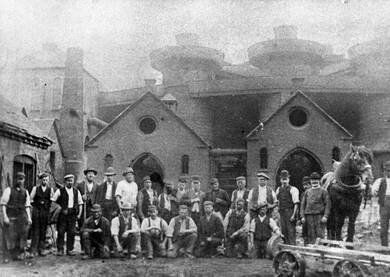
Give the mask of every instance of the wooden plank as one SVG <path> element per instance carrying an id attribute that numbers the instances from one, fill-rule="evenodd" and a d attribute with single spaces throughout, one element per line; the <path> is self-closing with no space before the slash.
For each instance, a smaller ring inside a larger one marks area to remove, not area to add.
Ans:
<path id="1" fill-rule="evenodd" d="M 354 247 L 359 247 L 363 244 L 359 243 L 359 244 L 351 242 L 342 241 L 332 240 L 317 238 L 316 242 L 314 243 L 317 245 L 326 245 L 327 243 L 328 247 L 330 245 L 339 246 L 343 248 L 348 247 L 346 246 L 351 247 L 356 248 Z"/>

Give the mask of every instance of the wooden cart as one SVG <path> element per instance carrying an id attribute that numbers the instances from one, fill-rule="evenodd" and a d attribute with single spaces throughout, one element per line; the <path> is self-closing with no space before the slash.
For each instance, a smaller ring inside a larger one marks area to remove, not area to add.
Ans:
<path id="1" fill-rule="evenodd" d="M 363 250 L 354 250 L 346 248 L 355 248 L 358 246 L 352 243 L 318 239 L 315 244 L 304 246 L 296 246 L 280 243 L 277 247 L 279 251 L 274 255 L 273 262 L 273 267 L 275 272 L 275 276 L 280 277 L 305 277 L 307 272 L 311 272 L 312 276 L 322 276 L 347 277 L 361 277 L 376 276 L 385 277 L 390 276 L 390 255 L 380 253 L 383 252 L 390 253 L 389 248 L 380 246 L 373 248 L 372 246 L 364 247 L 358 247 Z"/>

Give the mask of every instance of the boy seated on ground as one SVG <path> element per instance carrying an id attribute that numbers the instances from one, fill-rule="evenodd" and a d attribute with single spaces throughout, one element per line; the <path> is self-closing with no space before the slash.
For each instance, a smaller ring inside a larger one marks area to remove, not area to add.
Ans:
<path id="1" fill-rule="evenodd" d="M 168 241 L 168 252 L 167 256 L 171 258 L 177 257 L 179 253 L 183 253 L 187 258 L 193 258 L 193 251 L 197 238 L 197 227 L 194 222 L 192 218 L 188 216 L 188 206 L 184 205 L 179 205 L 179 215 L 171 219 L 170 223 L 168 227 L 167 235 Z"/>
<path id="2" fill-rule="evenodd" d="M 100 204 L 94 204 L 91 209 L 92 216 L 86 219 L 83 225 L 81 230 L 82 234 L 82 238 L 85 251 L 85 253 L 82 259 L 95 258 L 109 258 L 110 251 L 109 250 L 109 245 L 111 237 L 110 227 L 110 223 L 106 218 L 102 216 L 102 212 Z"/>
<path id="3" fill-rule="evenodd" d="M 273 232 L 278 235 L 281 236 L 280 230 L 276 223 L 267 212 L 268 210 L 268 204 L 265 202 L 259 205 L 258 216 L 252 219 L 249 230 L 250 234 L 250 241 L 249 246 L 251 249 L 254 248 L 256 253 L 257 258 L 266 258 L 266 251 L 268 242 L 271 237 Z"/>
<path id="4" fill-rule="evenodd" d="M 154 255 L 156 252 L 162 257 L 166 257 L 166 246 L 165 248 L 166 240 L 166 236 L 168 225 L 165 220 L 157 216 L 158 212 L 156 206 L 150 205 L 148 209 L 149 217 L 145 218 L 142 222 L 141 228 L 142 238 L 144 241 L 143 245 L 147 247 L 147 259 L 153 259 Z"/>
<path id="5" fill-rule="evenodd" d="M 137 255 L 140 251 L 140 232 L 137 220 L 133 216 L 133 212 L 136 207 L 132 207 L 130 203 L 124 203 L 122 206 L 122 214 L 114 218 L 111 223 L 111 233 L 113 237 L 115 244 L 115 248 L 114 252 L 115 257 L 123 257 L 129 254 L 131 259 L 136 259 Z"/>

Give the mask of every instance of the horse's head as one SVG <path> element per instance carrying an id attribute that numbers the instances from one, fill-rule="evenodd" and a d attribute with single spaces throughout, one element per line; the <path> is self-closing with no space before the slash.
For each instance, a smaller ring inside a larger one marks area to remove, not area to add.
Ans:
<path id="1" fill-rule="evenodd" d="M 372 172 L 371 165 L 373 161 L 373 155 L 371 151 L 367 148 L 364 146 L 352 146 L 351 144 L 350 151 L 348 157 L 350 164 L 354 170 L 356 170 L 360 175 L 365 174 L 365 176 L 371 178 L 372 176 Z"/>

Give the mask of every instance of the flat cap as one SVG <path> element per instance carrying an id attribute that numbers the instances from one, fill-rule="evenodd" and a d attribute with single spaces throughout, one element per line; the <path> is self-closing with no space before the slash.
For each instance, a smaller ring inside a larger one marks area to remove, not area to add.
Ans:
<path id="1" fill-rule="evenodd" d="M 187 183 L 187 177 L 185 176 L 181 176 L 178 178 L 178 182 Z"/>
<path id="2" fill-rule="evenodd" d="M 214 203 L 211 201 L 204 201 L 203 204 L 205 206 L 210 206 L 208 205 L 214 206 Z"/>
<path id="3" fill-rule="evenodd" d="M 47 172 L 43 172 L 39 174 L 38 178 L 41 179 L 47 177 L 49 177 L 49 174 Z"/>
<path id="4" fill-rule="evenodd" d="M 237 178 L 236 176 L 236 181 L 242 181 L 240 180 L 244 181 L 247 179 L 243 176 L 238 176 Z"/>
<path id="5" fill-rule="evenodd" d="M 257 175 L 257 177 L 262 177 L 268 180 L 270 179 L 268 175 L 266 173 L 262 172 L 258 172 Z"/>
<path id="6" fill-rule="evenodd" d="M 101 210 L 101 206 L 98 204 L 93 204 L 91 208 L 91 212 L 100 212 Z"/>
<path id="7" fill-rule="evenodd" d="M 310 177 L 308 176 L 304 176 L 302 180 L 302 183 L 305 184 L 310 182 Z"/>
<path id="8" fill-rule="evenodd" d="M 242 198 L 238 198 L 236 201 L 236 203 L 240 202 L 244 204 L 245 204 L 245 200 Z"/>
<path id="9" fill-rule="evenodd" d="M 387 160 L 384 164 L 384 169 L 386 170 L 390 170 L 390 159 L 388 162 Z"/>
<path id="10" fill-rule="evenodd" d="M 72 174 L 67 174 L 64 176 L 64 180 L 66 180 L 70 178 L 74 178 L 74 175 Z"/>
<path id="11" fill-rule="evenodd" d="M 179 209 L 188 209 L 188 206 L 185 204 L 180 204 L 179 207 Z"/>
<path id="12" fill-rule="evenodd" d="M 320 174 L 316 172 L 313 172 L 310 176 L 310 180 L 320 180 L 321 178 Z"/>
<path id="13" fill-rule="evenodd" d="M 144 175 L 143 180 L 142 182 L 149 181 L 151 181 L 150 176 L 145 176 Z"/>
<path id="14" fill-rule="evenodd" d="M 290 176 L 289 172 L 286 170 L 282 170 L 280 174 L 280 179 L 283 179 L 291 177 Z"/>
<path id="15" fill-rule="evenodd" d="M 131 210 L 135 208 L 131 203 L 127 203 L 127 202 L 123 204 L 121 208 L 123 210 Z"/>
<path id="16" fill-rule="evenodd" d="M 134 173 L 134 172 L 133 168 L 129 167 L 126 167 L 122 175 L 124 176 L 128 174 L 129 173 L 135 174 Z"/>
<path id="17" fill-rule="evenodd" d="M 16 177 L 17 179 L 21 178 L 25 178 L 27 176 L 22 172 L 18 172 L 16 173 Z"/>
<path id="18" fill-rule="evenodd" d="M 217 178 L 211 178 L 210 180 L 210 184 L 214 184 L 219 182 Z"/>
<path id="19" fill-rule="evenodd" d="M 200 182 L 201 181 L 201 177 L 198 175 L 192 175 L 191 177 L 191 181 L 194 182 Z"/>

